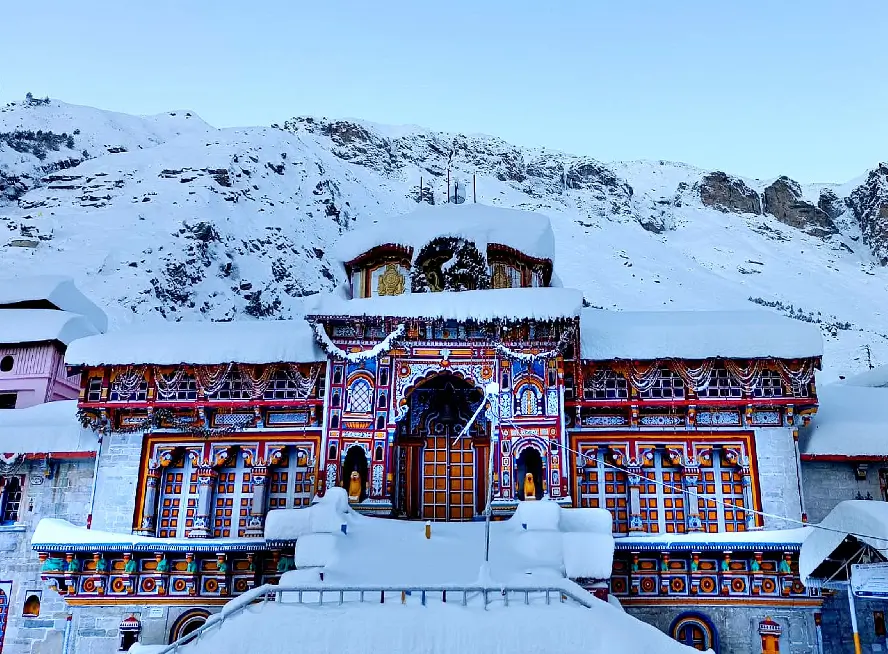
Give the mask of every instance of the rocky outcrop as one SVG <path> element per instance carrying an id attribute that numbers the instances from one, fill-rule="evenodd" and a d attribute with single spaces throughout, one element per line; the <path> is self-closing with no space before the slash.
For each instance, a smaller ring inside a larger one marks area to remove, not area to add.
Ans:
<path id="1" fill-rule="evenodd" d="M 818 201 L 818 207 L 827 214 L 831 220 L 835 221 L 846 209 L 845 202 L 837 196 L 835 192 L 828 188 L 821 189 Z"/>
<path id="2" fill-rule="evenodd" d="M 839 232 L 832 218 L 821 208 L 803 200 L 800 185 L 789 177 L 781 176 L 764 190 L 764 211 L 783 223 L 804 231 L 814 236 L 822 238 Z"/>
<path id="3" fill-rule="evenodd" d="M 869 247 L 881 265 L 888 265 L 888 164 L 883 163 L 869 173 L 865 182 L 855 189 L 848 198 L 848 202 L 859 225 L 864 241 Z"/>
<path id="4" fill-rule="evenodd" d="M 721 171 L 716 171 L 706 175 L 695 185 L 704 206 L 711 207 L 726 213 L 731 212 L 761 214 L 761 208 L 759 194 L 749 187 L 740 179 L 732 177 Z"/>

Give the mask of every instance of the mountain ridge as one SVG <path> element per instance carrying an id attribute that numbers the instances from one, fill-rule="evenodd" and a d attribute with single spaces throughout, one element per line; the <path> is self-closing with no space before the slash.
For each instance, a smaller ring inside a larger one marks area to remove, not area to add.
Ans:
<path id="1" fill-rule="evenodd" d="M 143 118 L 52 101 L 16 104 L 0 109 L 0 245 L 12 273 L 61 272 L 73 276 L 86 291 L 109 308 L 112 321 L 276 318 L 300 315 L 303 297 L 342 284 L 343 275 L 326 251 L 339 233 L 385 213 L 407 213 L 421 199 L 441 203 L 447 198 L 447 176 L 463 185 L 471 202 L 473 174 L 481 203 L 541 211 L 551 218 L 556 235 L 556 270 L 566 285 L 582 289 L 591 305 L 614 309 L 687 309 L 764 307 L 819 324 L 826 340 L 827 379 L 854 372 L 868 363 L 888 363 L 888 338 L 883 311 L 888 285 L 888 168 L 877 166 L 855 179 L 836 184 L 799 184 L 787 178 L 755 180 L 676 161 L 604 161 L 549 149 L 518 147 L 496 137 L 445 133 L 414 126 L 386 126 L 364 121 L 298 116 L 271 127 L 212 128 L 191 111 L 180 110 Z M 10 143 L 9 134 L 32 131 L 34 136 Z"/>

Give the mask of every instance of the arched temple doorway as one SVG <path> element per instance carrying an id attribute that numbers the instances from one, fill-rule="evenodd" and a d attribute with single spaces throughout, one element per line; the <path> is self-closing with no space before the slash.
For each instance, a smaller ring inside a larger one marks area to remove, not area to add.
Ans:
<path id="1" fill-rule="evenodd" d="M 454 374 L 442 373 L 428 379 L 412 390 L 407 399 L 409 410 L 399 425 L 398 438 L 398 475 L 396 498 L 399 512 L 409 517 L 440 521 L 472 520 L 483 508 L 485 482 L 483 475 L 489 450 L 489 426 L 482 412 L 465 435 L 459 436 L 484 398 L 483 392 L 468 381 Z"/>
<path id="2" fill-rule="evenodd" d="M 516 460 L 516 474 L 515 478 L 516 488 L 516 493 L 519 500 L 536 499 L 541 499 L 544 493 L 543 481 L 545 477 L 542 457 L 539 451 L 535 447 L 527 446 L 520 454 Z M 533 495 L 527 498 L 524 491 L 527 486 L 527 477 L 528 473 L 533 483 Z"/>
<path id="3" fill-rule="evenodd" d="M 342 471 L 343 486 L 347 490 L 350 501 L 355 502 L 363 501 L 367 495 L 368 463 L 365 450 L 360 445 L 353 445 L 346 450 Z"/>

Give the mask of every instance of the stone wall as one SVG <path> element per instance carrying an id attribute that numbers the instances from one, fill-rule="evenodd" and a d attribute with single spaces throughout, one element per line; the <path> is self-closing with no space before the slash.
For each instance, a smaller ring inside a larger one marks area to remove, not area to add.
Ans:
<path id="1" fill-rule="evenodd" d="M 159 645 L 168 644 L 172 629 L 177 619 L 184 613 L 198 607 L 161 606 L 123 605 L 111 606 L 80 606 L 74 608 L 73 631 L 73 651 L 77 654 L 112 654 L 118 650 L 120 640 L 118 628 L 122 620 L 133 615 L 141 622 L 141 633 L 138 641 L 144 645 Z M 203 607 L 211 613 L 217 612 L 221 607 Z"/>
<path id="2" fill-rule="evenodd" d="M 36 462 L 29 462 L 17 473 L 26 475 L 19 521 L 15 526 L 0 526 L 0 581 L 12 580 L 12 589 L 5 637 L 2 647 L 3 654 L 59 654 L 69 609 L 59 595 L 45 586 L 39 575 L 40 564 L 30 545 L 34 529 L 41 518 L 51 517 L 62 518 L 80 525 L 85 524 L 91 491 L 94 459 L 75 460 L 52 463 L 50 477 L 45 476 L 45 468 Z M 40 597 L 40 614 L 34 618 L 22 616 L 24 604 L 34 590 Z"/>
<path id="3" fill-rule="evenodd" d="M 868 492 L 876 500 L 883 499 L 880 483 L 880 469 L 884 466 L 877 463 L 870 463 L 865 480 L 857 480 L 855 473 L 855 467 L 851 462 L 805 461 L 802 464 L 803 489 L 805 498 L 805 506 L 809 521 L 815 523 L 820 522 L 840 501 L 856 499 L 858 492 L 865 498 Z"/>
<path id="4" fill-rule="evenodd" d="M 827 598 L 822 609 L 822 630 L 825 654 L 854 654 L 854 649 L 850 617 L 850 609 L 846 592 L 841 591 Z M 885 638 L 876 636 L 874 621 L 874 611 L 880 611 L 888 615 L 888 603 L 884 600 L 869 600 L 855 598 L 859 634 L 864 652 L 888 652 Z"/>
<path id="5" fill-rule="evenodd" d="M 142 431 L 132 433 L 112 433 L 104 436 L 97 478 L 97 497 L 92 528 L 126 534 L 132 533 L 136 492 L 138 482 L 143 436 Z"/>
<path id="6" fill-rule="evenodd" d="M 783 516 L 797 521 L 801 521 L 801 504 L 796 456 L 792 429 L 780 428 L 767 428 L 755 430 L 755 443 L 757 455 L 759 484 L 761 492 L 761 504 L 763 512 L 778 516 Z M 764 520 L 764 527 L 768 529 L 779 529 L 798 527 L 797 523 L 767 516 Z"/>
<path id="7" fill-rule="evenodd" d="M 747 654 L 761 652 L 761 638 L 758 632 L 759 622 L 769 617 L 780 624 L 783 630 L 779 643 L 781 654 L 816 654 L 816 636 L 814 618 L 814 608 L 800 608 L 773 606 L 720 606 L 676 607 L 659 605 L 650 607 L 627 607 L 626 612 L 668 634 L 673 621 L 681 614 L 691 612 L 705 615 L 717 632 L 719 643 L 718 654 Z M 823 654 L 834 654 L 829 650 L 825 650 Z"/>

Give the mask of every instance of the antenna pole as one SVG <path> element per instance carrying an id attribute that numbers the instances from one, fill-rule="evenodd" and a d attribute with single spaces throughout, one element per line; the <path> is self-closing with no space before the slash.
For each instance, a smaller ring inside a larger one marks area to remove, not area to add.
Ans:
<path id="1" fill-rule="evenodd" d="M 477 175 L 473 174 L 473 203 L 477 203 L 476 182 L 476 176 Z"/>
<path id="2" fill-rule="evenodd" d="M 418 202 L 422 203 L 423 199 L 422 197 L 423 183 L 423 178 L 421 175 L 420 179 L 419 192 L 419 198 Z"/>
<path id="3" fill-rule="evenodd" d="M 450 169 L 448 165 L 447 176 L 447 201 L 449 204 L 450 200 Z"/>

